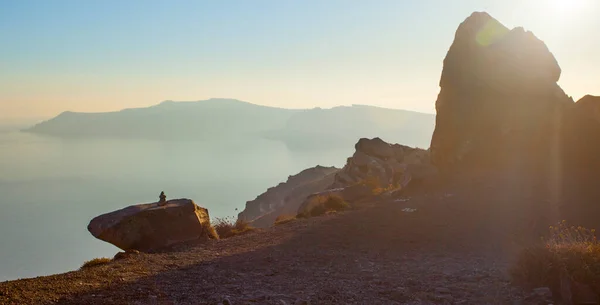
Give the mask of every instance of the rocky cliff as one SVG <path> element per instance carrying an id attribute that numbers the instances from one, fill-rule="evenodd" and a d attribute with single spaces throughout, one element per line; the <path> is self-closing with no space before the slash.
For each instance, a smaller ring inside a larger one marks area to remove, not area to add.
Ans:
<path id="1" fill-rule="evenodd" d="M 355 152 L 352 157 L 348 158 L 345 166 L 335 175 L 333 184 L 325 191 L 312 194 L 306 198 L 298 210 L 298 214 L 304 214 L 319 201 L 317 197 L 335 195 L 342 198 L 352 206 L 361 201 L 376 201 L 394 194 L 398 195 L 404 193 L 409 186 L 417 185 L 422 182 L 437 176 L 438 170 L 431 164 L 428 151 L 397 144 L 390 144 L 379 138 L 368 139 L 362 137 L 355 146 Z"/>
<path id="2" fill-rule="evenodd" d="M 357 200 L 372 196 L 374 188 L 391 192 L 397 192 L 407 187 L 411 183 L 436 174 L 437 170 L 430 164 L 428 151 L 397 144 L 389 144 L 379 138 L 368 139 L 363 137 L 355 145 L 356 150 L 352 157 L 348 158 L 345 166 L 341 169 L 318 166 L 289 177 L 287 181 L 269 189 L 254 200 L 246 203 L 246 209 L 239 214 L 239 219 L 251 222 L 254 227 L 267 227 L 272 225 L 277 217 L 281 215 L 289 215 L 294 216 L 305 207 L 313 196 L 336 193 L 352 204 Z"/>
<path id="3" fill-rule="evenodd" d="M 250 222 L 256 227 L 267 227 L 271 226 L 279 215 L 284 215 L 289 214 L 294 215 L 300 205 L 308 195 L 325 190 L 333 183 L 334 176 L 340 169 L 331 167 L 316 166 L 305 170 L 295 175 L 288 177 L 287 181 L 270 188 L 255 199 L 247 202 L 244 210 L 238 215 L 238 219 Z"/>
<path id="4" fill-rule="evenodd" d="M 410 147 L 398 144 L 389 144 L 379 138 L 369 139 L 364 138 L 359 140 L 355 147 L 355 152 L 352 157 L 348 158 L 347 163 L 341 171 L 336 174 L 332 188 L 342 188 L 356 184 L 368 180 L 374 180 L 379 185 L 383 187 L 393 186 L 398 187 L 406 187 L 412 179 L 411 171 L 416 174 L 418 166 L 428 166 L 430 163 L 428 151 L 422 149 Z"/>

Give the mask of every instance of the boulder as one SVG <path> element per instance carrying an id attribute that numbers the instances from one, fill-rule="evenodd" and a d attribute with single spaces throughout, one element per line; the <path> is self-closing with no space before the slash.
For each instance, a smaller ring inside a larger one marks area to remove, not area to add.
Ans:
<path id="1" fill-rule="evenodd" d="M 98 216 L 91 220 L 88 226 L 88 230 L 94 237 L 112 244 L 126 251 L 138 250 L 146 252 L 183 242 L 197 239 L 210 237 L 210 222 L 208 210 L 198 206 L 191 200 L 187 199 L 167 200 L 163 206 L 159 202 L 153 203 L 133 205 L 120 210 Z"/>
<path id="2" fill-rule="evenodd" d="M 434 164 L 442 170 L 461 169 L 470 166 L 477 167 L 502 165 L 507 161 L 529 157 L 534 158 L 549 155 L 559 131 L 563 112 L 575 103 L 557 84 L 561 70 L 556 60 L 545 44 L 532 33 L 520 28 L 510 30 L 486 13 L 475 12 L 459 26 L 452 44 L 444 60 L 439 93 L 436 103 L 436 124 L 431 143 L 431 157 Z"/>

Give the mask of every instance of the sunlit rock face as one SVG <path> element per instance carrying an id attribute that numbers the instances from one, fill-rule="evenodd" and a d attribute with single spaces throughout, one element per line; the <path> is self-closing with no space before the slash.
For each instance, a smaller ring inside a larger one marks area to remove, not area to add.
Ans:
<path id="1" fill-rule="evenodd" d="M 468 164 L 480 166 L 488 165 L 493 166 L 515 159 L 514 153 L 533 155 L 541 151 L 550 149 L 556 139 L 561 122 L 563 110 L 574 103 L 557 84 L 561 70 L 556 60 L 544 43 L 531 33 L 519 28 L 510 30 L 486 13 L 473 13 L 459 27 L 445 59 L 440 84 L 441 89 L 436 102 L 436 125 L 431 144 L 431 161 L 442 170 L 450 170 L 458 166 L 463 167 Z"/>

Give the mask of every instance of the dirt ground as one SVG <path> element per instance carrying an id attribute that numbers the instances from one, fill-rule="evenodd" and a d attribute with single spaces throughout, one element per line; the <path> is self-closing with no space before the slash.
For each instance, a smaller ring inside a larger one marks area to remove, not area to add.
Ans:
<path id="1" fill-rule="evenodd" d="M 0 304 L 298 304 L 523 304 L 524 292 L 511 285 L 507 272 L 511 260 L 520 247 L 537 237 L 540 225 L 530 217 L 527 202 L 545 201 L 517 180 L 489 181 L 474 178 L 457 184 L 452 184 L 400 198 L 365 204 L 350 211 L 297 221 L 225 240 L 185 244 L 165 253 L 143 254 L 85 270 L 51 276 L 0 283 Z"/>

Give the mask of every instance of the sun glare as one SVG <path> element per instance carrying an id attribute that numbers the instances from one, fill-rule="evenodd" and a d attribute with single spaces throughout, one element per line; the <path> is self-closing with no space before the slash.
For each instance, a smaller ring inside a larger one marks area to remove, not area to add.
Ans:
<path id="1" fill-rule="evenodd" d="M 551 7 L 551 9 L 558 13 L 565 13 L 569 14 L 578 12 L 585 9 L 590 0 L 550 0 L 548 2 Z"/>

